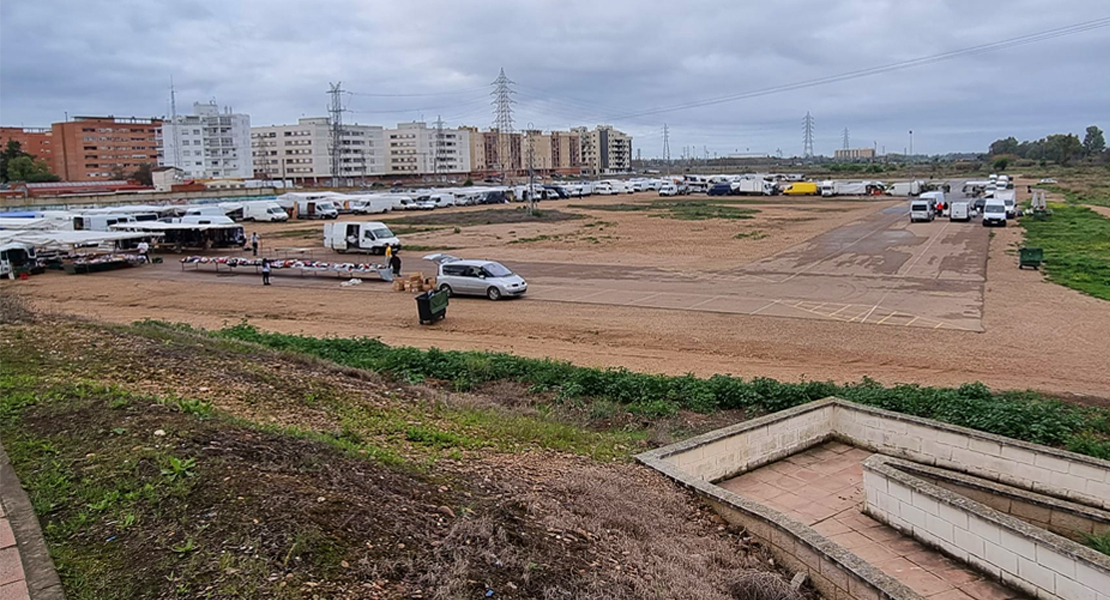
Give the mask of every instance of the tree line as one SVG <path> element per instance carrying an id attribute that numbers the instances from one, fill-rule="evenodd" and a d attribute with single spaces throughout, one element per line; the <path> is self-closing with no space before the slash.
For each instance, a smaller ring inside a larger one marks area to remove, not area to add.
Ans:
<path id="1" fill-rule="evenodd" d="M 1105 158 L 1106 146 L 1103 130 L 1092 124 L 1086 130 L 1082 141 L 1077 135 L 1069 133 L 1050 135 L 1039 140 L 1019 141 L 1014 136 L 997 140 L 990 145 L 989 152 L 993 157 L 1007 155 L 1027 159 L 1050 162 L 1066 165 L 1077 159 L 1096 158 Z"/>

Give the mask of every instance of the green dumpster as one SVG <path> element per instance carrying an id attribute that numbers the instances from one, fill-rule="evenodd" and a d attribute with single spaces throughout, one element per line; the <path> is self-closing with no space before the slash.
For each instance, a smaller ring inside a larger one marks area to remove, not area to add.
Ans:
<path id="1" fill-rule="evenodd" d="M 446 311 L 449 301 L 449 293 L 445 291 L 430 290 L 415 297 L 417 303 L 420 322 L 422 324 L 432 323 L 445 317 Z"/>
<path id="2" fill-rule="evenodd" d="M 1022 247 L 1019 251 L 1019 268 L 1023 268 L 1029 266 L 1035 269 L 1039 268 L 1043 261 L 1043 248 L 1027 247 Z"/>

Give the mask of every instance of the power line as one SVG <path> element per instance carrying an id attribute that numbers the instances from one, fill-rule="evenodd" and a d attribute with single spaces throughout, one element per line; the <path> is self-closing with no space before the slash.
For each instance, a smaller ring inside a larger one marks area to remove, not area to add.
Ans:
<path id="1" fill-rule="evenodd" d="M 637 112 L 616 115 L 607 120 L 627 119 L 713 105 L 845 81 L 935 63 L 969 55 L 985 53 L 1039 42 L 1089 31 L 1110 26 L 1110 16 L 1084 22 L 970 47 L 889 64 L 846 72 L 840 74 L 750 91 Z"/>
<path id="2" fill-rule="evenodd" d="M 421 93 L 364 93 L 347 91 L 346 94 L 354 96 L 375 97 L 426 97 L 443 96 L 458 95 L 486 90 L 487 86 L 478 86 L 480 87 L 469 88 L 452 91 Z"/>

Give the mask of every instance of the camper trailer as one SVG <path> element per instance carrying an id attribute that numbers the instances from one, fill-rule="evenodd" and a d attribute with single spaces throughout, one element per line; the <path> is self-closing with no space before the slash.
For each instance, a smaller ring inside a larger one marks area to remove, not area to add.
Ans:
<path id="1" fill-rule="evenodd" d="M 398 251 L 402 246 L 398 239 L 384 223 L 378 222 L 365 222 L 343 221 L 324 225 L 324 246 L 340 253 L 357 252 L 375 254 L 384 254 L 387 245 Z"/>

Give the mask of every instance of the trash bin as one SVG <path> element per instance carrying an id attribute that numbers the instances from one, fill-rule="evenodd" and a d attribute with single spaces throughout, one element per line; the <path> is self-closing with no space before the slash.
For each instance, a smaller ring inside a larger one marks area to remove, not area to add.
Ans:
<path id="1" fill-rule="evenodd" d="M 449 294 L 445 291 L 440 291 L 432 290 L 420 294 L 415 297 L 418 308 L 419 319 L 421 324 L 429 324 L 444 318 L 449 300 Z"/>
<path id="2" fill-rule="evenodd" d="M 1019 269 L 1027 266 L 1031 266 L 1035 269 L 1039 268 L 1043 261 L 1043 248 L 1027 247 L 1023 247 L 1019 249 Z"/>

